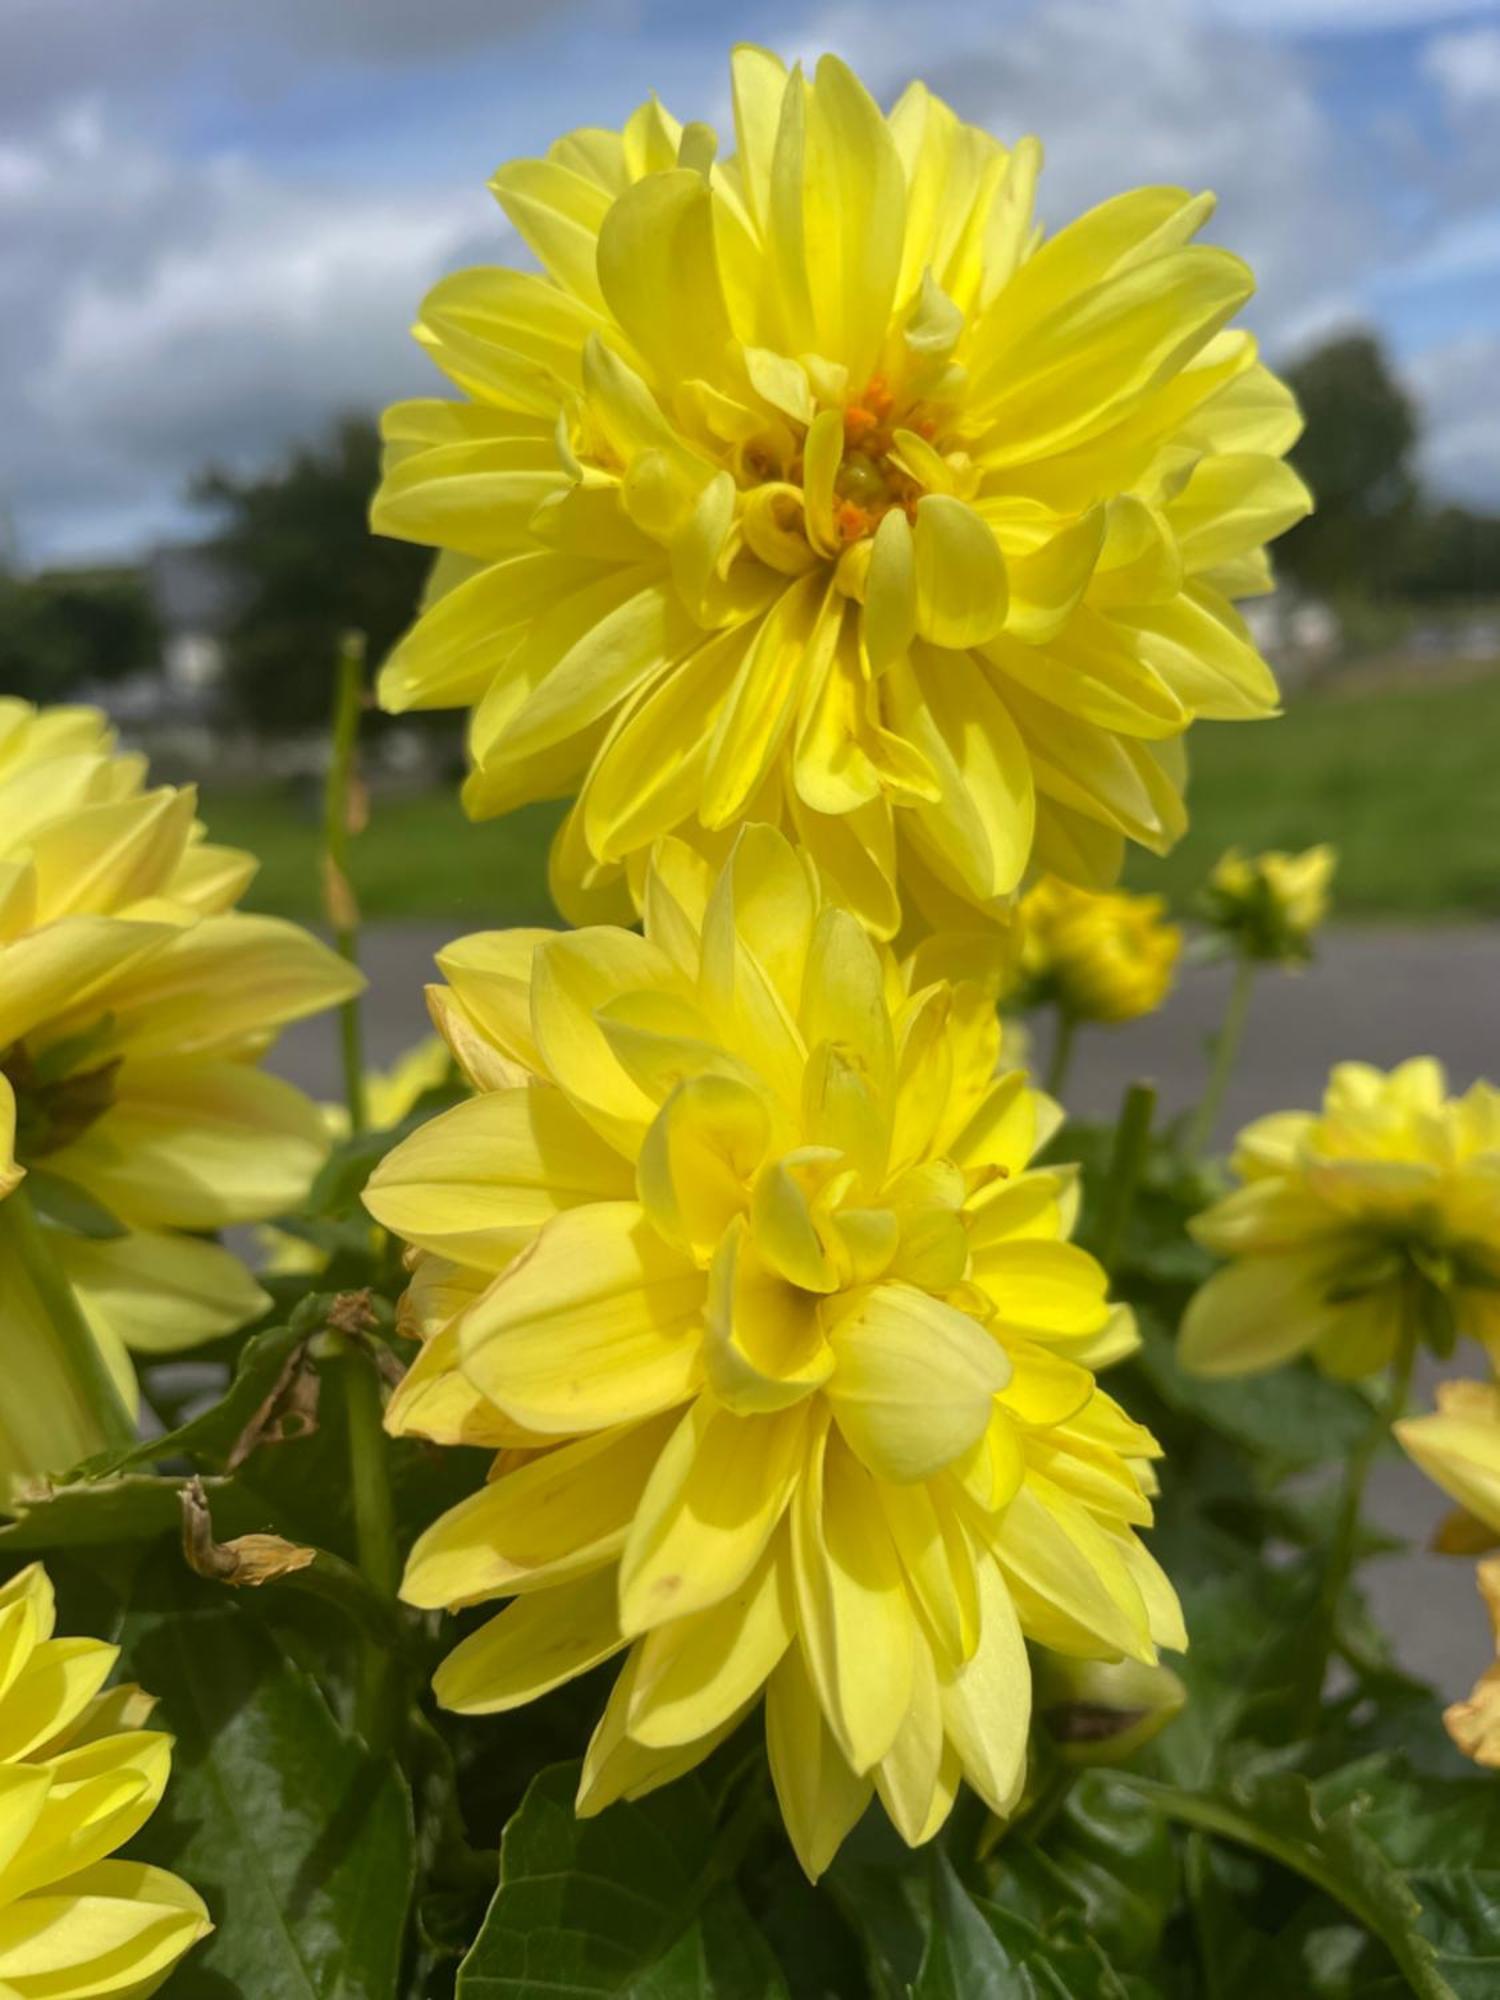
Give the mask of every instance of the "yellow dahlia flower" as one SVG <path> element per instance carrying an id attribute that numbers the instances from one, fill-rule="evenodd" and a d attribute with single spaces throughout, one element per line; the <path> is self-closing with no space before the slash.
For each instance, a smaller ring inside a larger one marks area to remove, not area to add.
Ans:
<path id="1" fill-rule="evenodd" d="M 427 1340 L 387 1415 L 393 1431 L 501 1447 L 493 1480 L 430 1528 L 412 1551 L 402 1594 L 421 1608 L 515 1599 L 452 1652 L 435 1680 L 443 1704 L 471 1714 L 511 1709 L 618 1653 L 627 1656 L 585 1760 L 579 1811 L 645 1792 L 699 1762 L 764 1694 L 772 1775 L 799 1857 L 816 1876 L 874 1792 L 912 1844 L 942 1824 L 962 1774 L 999 1814 L 1019 1797 L 1030 1709 L 1027 1637 L 1070 1654 L 1145 1659 L 1185 1641 L 1172 1589 L 1140 1543 L 1154 1440 L 1095 1385 L 1091 1367 L 1132 1342 L 1097 1263 L 1065 1241 L 1077 1198 L 1070 1171 L 1027 1166 L 1058 1115 L 1017 1073 L 997 1077 L 994 993 L 931 941 L 904 966 L 823 892 L 809 859 L 764 825 L 745 829 L 719 875 L 682 842 L 662 842 L 643 883 L 645 935 L 603 927 L 566 935 L 526 930 L 468 938 L 440 957 L 449 989 L 435 1010 L 479 1096 L 425 1124 L 380 1164 L 365 1196 L 375 1218 L 415 1246 L 404 1324 Z"/>
<path id="2" fill-rule="evenodd" d="M 1090 892 L 1048 876 L 1025 893 L 1017 910 L 1019 991 L 1025 1005 L 1053 1004 L 1072 1022 L 1116 1023 L 1154 1011 L 1169 993 L 1182 944 L 1181 931 L 1166 919 L 1161 896 Z"/>
<path id="3" fill-rule="evenodd" d="M 348 997 L 358 976 L 302 929 L 232 909 L 255 868 L 251 857 L 204 842 L 191 789 L 145 788 L 144 760 L 117 751 L 104 718 L 91 708 L 38 709 L 0 699 L 0 1197 L 0 1341 L 7 1390 L 0 1404 L 0 1497 L 20 1477 L 65 1467 L 104 1443 L 98 1414 L 73 1378 L 34 1275 L 37 1244 L 68 1280 L 128 1410 L 137 1394 L 127 1349 L 159 1354 L 227 1331 L 256 1315 L 267 1299 L 241 1263 L 203 1233 L 276 1214 L 303 1195 L 327 1148 L 318 1110 L 290 1086 L 257 1066 L 280 1025 Z M 36 1225 L 81 1203 L 90 1208 L 92 1234 Z"/>
<path id="4" fill-rule="evenodd" d="M 53 1593 L 41 1565 L 33 1565 L 0 1588 L 0 1994 L 22 2000 L 133 2000 L 155 1993 L 185 1952 L 212 1929 L 204 1903 L 183 1880 L 156 1867 L 108 1858 L 146 1823 L 163 1795 L 170 1769 L 171 1738 L 143 1727 L 152 1702 L 133 1685 L 103 1689 L 119 1649 L 91 1639 L 55 1639 Z"/>
<path id="5" fill-rule="evenodd" d="M 627 916 L 652 840 L 671 829 L 722 856 L 716 836 L 751 817 L 793 828 L 847 905 L 881 936 L 897 930 L 904 891 L 935 925 L 1009 897 L 1033 861 L 1094 883 L 1112 880 L 1127 838 L 1164 850 L 1183 829 L 1181 737 L 1195 717 L 1257 718 L 1275 709 L 1276 685 L 1230 600 L 1271 587 L 1263 545 L 1307 511 L 1308 494 L 1281 459 L 1300 429 L 1293 398 L 1258 362 L 1252 338 L 1223 330 L 1253 289 L 1249 270 L 1226 250 L 1193 244 L 1212 198 L 1162 186 L 1122 194 L 1044 241 L 1032 211 L 1041 148 L 1027 137 L 1008 150 L 914 83 L 885 117 L 844 64 L 825 56 L 813 79 L 745 46 L 731 58 L 735 154 L 720 161 L 714 132 L 646 103 L 619 133 L 586 128 L 496 173 L 493 191 L 542 273 L 487 267 L 447 277 L 425 300 L 415 334 L 466 400 L 405 402 L 387 413 L 388 469 L 372 510 L 376 530 L 442 550 L 426 612 L 388 661 L 379 688 L 387 709 L 471 707 L 468 810 L 483 817 L 539 797 L 578 795 L 553 852 L 554 894 L 576 922 Z"/>
<path id="6" fill-rule="evenodd" d="M 1438 1385 L 1436 1414 L 1402 1420 L 1393 1427 L 1399 1441 L 1416 1464 L 1495 1538 L 1500 1538 L 1500 1389 L 1493 1383 L 1455 1381 Z M 1476 1762 L 1490 1768 L 1500 1768 L 1500 1659 L 1484 1671 L 1469 1697 L 1451 1705 L 1444 1713 L 1445 1726 L 1458 1748 Z M 1477 1564 L 1477 1583 L 1491 1620 L 1497 1652 L 1500 1656 L 1500 1560 L 1492 1557 Z"/>
<path id="7" fill-rule="evenodd" d="M 1199 1374 L 1230 1375 L 1264 1370 L 1307 1350 L 1329 1375 L 1352 1379 L 1382 1368 L 1418 1339 L 1446 1353 L 1457 1335 L 1474 1336 L 1500 1355 L 1500 1091 L 1479 1082 L 1461 1099 L 1449 1099 L 1440 1063 L 1414 1058 L 1387 1074 L 1357 1062 L 1335 1067 L 1320 1112 L 1282 1112 L 1257 1121 L 1240 1133 L 1231 1163 L 1243 1185 L 1192 1222 L 1194 1237 L 1231 1261 L 1202 1287 L 1189 1306 L 1180 1338 L 1182 1364 Z"/>
<path id="8" fill-rule="evenodd" d="M 1273 850 L 1251 857 L 1234 848 L 1226 853 L 1211 872 L 1204 909 L 1210 923 L 1248 959 L 1296 964 L 1310 956 L 1311 936 L 1327 918 L 1338 853 L 1331 845 L 1323 844 L 1295 855 Z"/>

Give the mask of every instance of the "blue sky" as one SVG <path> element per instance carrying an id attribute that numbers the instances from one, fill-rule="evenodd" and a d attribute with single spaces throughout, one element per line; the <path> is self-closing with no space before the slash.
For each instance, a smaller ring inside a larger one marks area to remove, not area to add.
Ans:
<path id="1" fill-rule="evenodd" d="M 658 0 L 213 0 L 7 0 L 0 17 L 0 541 L 25 562 L 123 553 L 203 526 L 184 496 L 206 462 L 256 467 L 345 408 L 371 407 L 430 381 L 405 331 L 424 288 L 445 269 L 517 254 L 483 183 L 496 165 L 578 124 L 616 124 L 653 88 L 679 115 L 725 119 L 727 46 L 748 37 L 801 57 L 834 48 L 888 101 L 914 73 L 1006 139 L 1035 129 L 1048 149 L 1041 208 L 1050 223 L 1132 182 L 1170 179 L 1219 191 L 1218 237 L 1250 257 L 1262 281 L 1251 317 L 1273 355 L 1285 358 L 1334 329 L 1362 323 L 1380 330 L 1424 418 L 1424 471 L 1435 490 L 1500 507 L 1500 0 L 952 0 L 940 10 L 901 0 L 749 0 L 734 6 Z"/>

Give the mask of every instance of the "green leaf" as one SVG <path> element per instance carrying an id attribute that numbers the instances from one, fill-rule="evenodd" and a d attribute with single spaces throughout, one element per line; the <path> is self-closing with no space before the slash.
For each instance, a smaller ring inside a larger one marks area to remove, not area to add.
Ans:
<path id="1" fill-rule="evenodd" d="M 1063 1910 L 1074 1907 L 1089 1935 L 1122 1967 L 1142 1967 L 1154 1960 L 1178 1896 L 1180 1872 L 1176 1848 L 1164 1818 L 1141 1810 L 1139 1795 L 1109 1771 L 1083 1772 L 1039 1840 L 1028 1839 L 1023 1826 L 1005 1838 L 997 1852 L 994 1900 L 1015 1915 L 1043 1929 Z"/>
<path id="2" fill-rule="evenodd" d="M 1134 1364 L 1173 1413 L 1212 1430 L 1263 1459 L 1271 1476 L 1343 1459 L 1370 1427 L 1371 1405 L 1358 1388 L 1328 1380 L 1309 1362 L 1298 1362 L 1260 1375 L 1228 1380 L 1205 1380 L 1188 1375 L 1177 1363 L 1174 1340 L 1150 1314 L 1138 1314 L 1143 1343 Z"/>
<path id="3" fill-rule="evenodd" d="M 60 1486 L 39 1499 L 10 1502 L 15 1518 L 0 1526 L 0 1559 L 61 1547 L 139 1543 L 178 1533 L 181 1519 L 179 1496 L 185 1480 L 134 1475 Z M 263 1508 L 229 1482 L 209 1479 L 204 1486 L 213 1503 L 215 1526 L 221 1538 L 247 1532 L 263 1525 Z"/>
<path id="4" fill-rule="evenodd" d="M 1100 1948 L 1073 1916 L 1063 1912 L 1047 1932 L 1007 1909 L 970 1897 L 941 1849 L 933 1849 L 932 1921 L 926 1954 L 912 1992 L 913 2000 L 1127 2000 L 1128 1990 Z"/>
<path id="5" fill-rule="evenodd" d="M 223 1464 L 253 1417 L 274 1391 L 290 1358 L 307 1335 L 296 1323 L 270 1328 L 246 1341 L 240 1353 L 236 1372 L 224 1396 L 210 1408 L 173 1430 L 119 1452 L 97 1455 L 78 1469 L 84 1477 L 95 1478 L 171 1458 L 190 1457 Z"/>
<path id="6" fill-rule="evenodd" d="M 1306 1778 L 1291 1771 L 1272 1771 L 1216 1791 L 1189 1792 L 1139 1777 L 1120 1778 L 1139 1792 L 1143 1802 L 1182 1824 L 1240 1844 L 1293 1872 L 1333 1901 L 1384 1944 L 1417 2000 L 1465 2000 L 1482 1992 L 1478 1984 L 1459 1989 L 1449 1982 L 1434 1942 L 1418 1925 L 1424 1911 L 1413 1885 L 1375 1841 L 1365 1821 L 1370 1803 L 1364 1790 L 1350 1785 L 1317 1793 Z M 1463 1897 L 1466 1919 L 1475 1916 L 1478 1901 L 1472 1895 Z M 1471 1938 L 1462 1919 L 1458 1932 Z M 1500 1957 L 1491 1956 L 1490 1967 L 1500 1966 Z"/>
<path id="7" fill-rule="evenodd" d="M 595 1820 L 578 1820 L 573 1809 L 580 1767 L 571 1764 L 551 1767 L 535 1780 L 501 1840 L 499 1888 L 457 1979 L 457 2000 L 535 2000 L 538 1995 L 630 1996 L 630 2000 L 781 2000 L 786 1991 L 778 1968 L 731 1885 L 734 1835 L 718 1828 L 710 1794 L 700 1775 L 692 1774 L 638 1802 L 617 1804 Z"/>
<path id="8" fill-rule="evenodd" d="M 156 1721 L 176 1738 L 172 1776 L 163 1803 L 131 1853 L 172 1868 L 194 1884 L 208 1904 L 217 1929 L 173 1978 L 172 2000 L 226 2000 L 229 1994 L 291 2000 L 396 2000 L 412 1890 L 413 1844 L 410 1797 L 395 1768 L 342 1732 L 312 1679 L 292 1666 L 249 1607 L 194 1579 L 174 1556 L 155 1561 L 142 1573 L 123 1631 L 125 1670 L 160 1699 Z"/>
<path id="9" fill-rule="evenodd" d="M 1360 1835 L 1399 1875 L 1419 1908 L 1417 1927 L 1450 1991 L 1462 2000 L 1490 2000 L 1500 1988 L 1500 1792 L 1491 1776 L 1435 1777 L 1417 1773 L 1399 1761 L 1371 1759 L 1318 1781 L 1313 1788 L 1317 1809 L 1337 1826 L 1354 1819 Z"/>

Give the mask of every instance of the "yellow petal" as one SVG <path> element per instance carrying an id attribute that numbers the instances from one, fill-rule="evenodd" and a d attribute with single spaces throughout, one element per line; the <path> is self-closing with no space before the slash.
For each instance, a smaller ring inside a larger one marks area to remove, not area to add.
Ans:
<path id="1" fill-rule="evenodd" d="M 804 1406 L 773 1415 L 738 1417 L 705 1394 L 690 1409 L 663 1450 L 640 1501 L 620 1566 L 620 1614 L 623 1628 L 632 1635 L 718 1604 L 744 1581 L 761 1557 L 800 1477 L 805 1456 L 808 1412 Z"/>
<path id="2" fill-rule="evenodd" d="M 537 1432 L 564 1435 L 626 1423 L 668 1409 L 692 1395 L 700 1377 L 705 1279 L 657 1236 L 636 1204 L 616 1201 L 568 1210 L 556 1217 L 461 1320 L 463 1370 L 483 1394 L 518 1422 Z"/>
<path id="3" fill-rule="evenodd" d="M 716 1606 L 653 1629 L 641 1644 L 628 1721 L 629 1733 L 638 1742 L 659 1749 L 692 1742 L 716 1730 L 754 1699 L 790 1645 L 794 1631 L 794 1611 L 788 1561 L 773 1545 L 747 1577 Z"/>
<path id="4" fill-rule="evenodd" d="M 767 1752 L 778 1803 L 801 1867 L 816 1882 L 829 1865 L 846 1835 L 860 1818 L 874 1791 L 871 1778 L 854 1773 L 828 1726 L 799 1646 L 788 1649 L 769 1681 L 766 1708 Z"/>
<path id="5" fill-rule="evenodd" d="M 829 1431 L 823 1449 L 814 1447 L 791 1509 L 793 1564 L 801 1642 L 822 1710 L 848 1763 L 862 1775 L 890 1750 L 904 1717 L 910 1695 L 915 1627 L 897 1553 L 881 1513 L 875 1485 L 835 1431 Z"/>
<path id="6" fill-rule="evenodd" d="M 839 1428 L 851 1449 L 878 1479 L 904 1484 L 928 1478 L 974 1445 L 988 1426 L 994 1395 L 1009 1379 L 1011 1369 L 1002 1347 L 974 1320 L 910 1285 L 889 1283 L 873 1286 L 854 1309 L 839 1319 L 830 1337 L 837 1364 L 826 1391 Z"/>
<path id="7" fill-rule="evenodd" d="M 490 1092 L 429 1120 L 383 1158 L 366 1184 L 363 1200 L 378 1222 L 411 1243 L 483 1270 L 500 1272 L 546 1221 L 564 1210 L 592 1202 L 629 1199 L 634 1182 L 627 1163 L 610 1150 L 558 1089 L 540 1085 Z"/>
<path id="8" fill-rule="evenodd" d="M 912 539 L 915 580 L 915 624 L 922 637 L 943 648 L 961 649 L 984 644 L 1003 629 L 1007 610 L 1006 565 L 994 533 L 979 514 L 962 501 L 948 495 L 928 494 L 918 502 Z"/>
<path id="9" fill-rule="evenodd" d="M 607 1567 L 577 1581 L 521 1597 L 461 1642 L 442 1663 L 432 1679 L 439 1705 L 464 1714 L 493 1714 L 519 1707 L 608 1659 L 626 1644 L 617 1620 L 615 1571 Z"/>
<path id="10" fill-rule="evenodd" d="M 613 1563 L 618 1558 L 643 1490 L 673 1426 L 671 1418 L 657 1418 L 642 1424 L 578 1440 L 523 1461 L 453 1507 L 418 1538 L 407 1561 L 401 1592 L 404 1601 L 424 1609 L 455 1609 L 493 1597 L 548 1588 Z"/>

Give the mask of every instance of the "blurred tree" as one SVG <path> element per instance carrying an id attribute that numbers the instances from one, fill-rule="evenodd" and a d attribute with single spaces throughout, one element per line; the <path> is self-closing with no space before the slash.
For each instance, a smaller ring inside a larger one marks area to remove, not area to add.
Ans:
<path id="1" fill-rule="evenodd" d="M 300 447 L 271 472 L 249 477 L 211 471 L 195 485 L 194 498 L 218 511 L 224 524 L 210 545 L 234 584 L 239 605 L 226 634 L 228 697 L 238 714 L 262 728 L 291 729 L 326 723 L 338 636 L 351 626 L 366 633 L 371 661 L 378 662 L 413 617 L 431 556 L 421 548 L 371 536 L 367 521 L 368 502 L 379 477 L 380 443 L 375 423 L 361 416 L 345 416 L 322 441 Z"/>
<path id="2" fill-rule="evenodd" d="M 1412 523 L 1417 497 L 1413 460 L 1418 434 L 1416 414 L 1373 335 L 1358 332 L 1329 341 L 1286 372 L 1302 406 L 1307 427 L 1291 458 L 1314 492 L 1315 512 L 1278 542 L 1276 554 L 1282 573 L 1311 591 L 1335 596 L 1351 590 L 1377 596 L 1391 593 L 1403 545 Z"/>
<path id="3" fill-rule="evenodd" d="M 134 569 L 54 570 L 26 576 L 0 567 L 0 690 L 35 700 L 52 702 L 155 666 L 159 658 L 161 635 L 145 579 Z"/>
<path id="4" fill-rule="evenodd" d="M 1482 514 L 1458 505 L 1422 511 L 1413 523 L 1399 567 L 1397 585 L 1402 595 L 1417 598 L 1494 598 L 1500 595 L 1500 516 Z"/>

